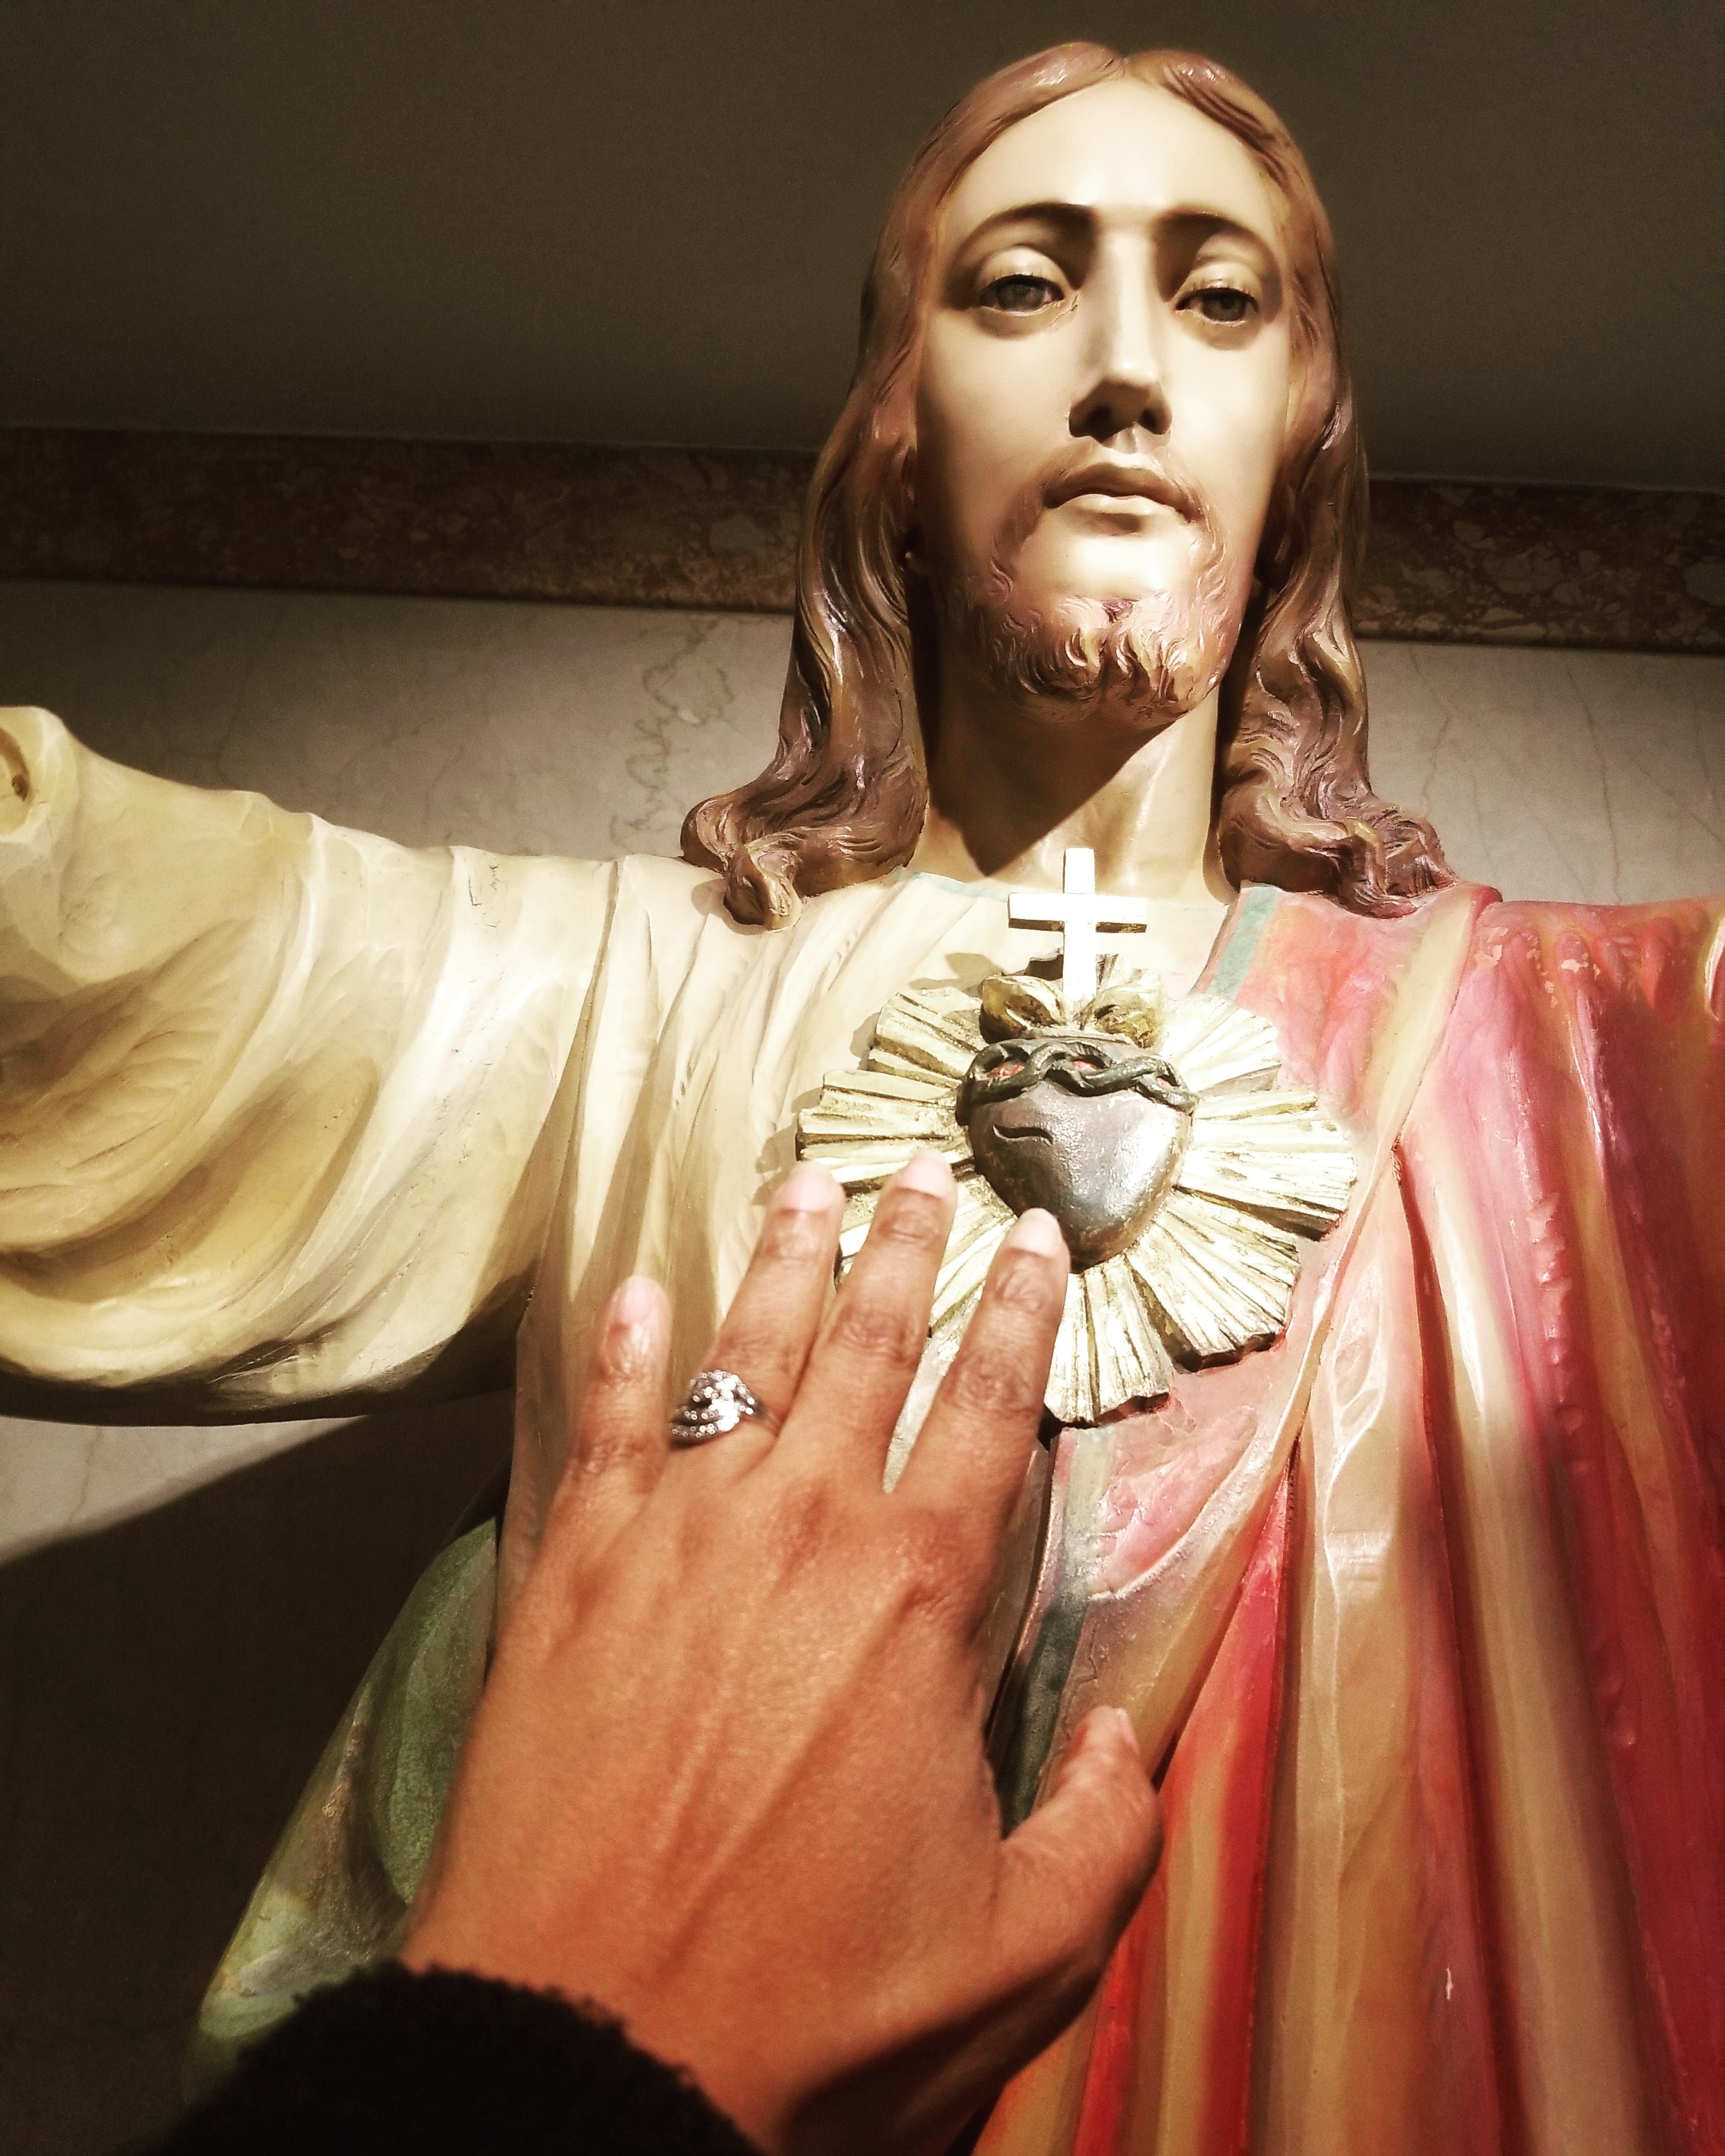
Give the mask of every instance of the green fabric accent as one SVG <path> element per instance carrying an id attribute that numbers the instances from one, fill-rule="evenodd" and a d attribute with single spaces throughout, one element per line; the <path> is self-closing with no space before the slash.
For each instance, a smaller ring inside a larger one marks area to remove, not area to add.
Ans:
<path id="1" fill-rule="evenodd" d="M 213 1979 L 195 2027 L 184 2076 L 188 2097 L 200 2094 L 224 2076 L 239 2051 L 285 2018 L 308 1992 L 388 1958 L 399 1945 L 485 1679 L 495 1606 L 495 1529 L 489 1521 L 446 1548 L 422 1576 L 375 1657 L 311 1776 Z"/>
<path id="2" fill-rule="evenodd" d="M 1257 884 L 1245 891 L 1236 903 L 1229 936 L 1206 993 L 1230 1000 L 1236 995 L 1255 958 L 1263 932 L 1281 896 L 1279 886 Z"/>
<path id="3" fill-rule="evenodd" d="M 1014 889 L 1023 887 L 1005 885 L 989 879 L 956 879 L 937 872 L 901 866 L 886 873 L 888 880 L 922 880 L 966 897 L 988 897 L 1002 900 L 1009 899 Z"/>

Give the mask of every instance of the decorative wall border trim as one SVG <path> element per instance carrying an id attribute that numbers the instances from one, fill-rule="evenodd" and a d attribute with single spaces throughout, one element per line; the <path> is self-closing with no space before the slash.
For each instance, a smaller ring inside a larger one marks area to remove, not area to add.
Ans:
<path id="1" fill-rule="evenodd" d="M 0 576 L 427 596 L 503 598 L 752 612 L 789 609 L 800 507 L 814 460 L 806 454 L 16 429 L 0 431 Z M 1725 495 L 1385 479 L 1373 484 L 1372 535 L 1356 613 L 1360 632 L 1369 637 L 1691 652 L 1725 652 Z"/>

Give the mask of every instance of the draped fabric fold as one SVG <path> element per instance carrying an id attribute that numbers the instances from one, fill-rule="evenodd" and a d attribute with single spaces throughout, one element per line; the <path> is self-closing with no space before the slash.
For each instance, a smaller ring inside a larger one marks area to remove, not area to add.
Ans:
<path id="1" fill-rule="evenodd" d="M 1287 1338 L 1260 1358 L 1187 1378 L 1159 1417 L 1120 1427 L 1109 1506 L 1132 1582 L 1095 1604 L 1063 1726 L 1101 1697 L 1129 1704 L 1163 1777 L 1168 1856 L 1088 2015 L 1005 2093 L 978 2145 L 986 2156 L 1181 2156 L 1211 2151 L 1702 2156 L 1725 2143 L 1725 1387 L 1724 911 L 1715 902 L 1606 910 L 1478 903 L 1449 987 L 1382 929 L 1284 899 L 1240 977 L 1240 998 L 1276 1016 L 1290 1062 L 1393 1159 L 1363 1192 L 1346 1237 L 1313 1264 Z M 1243 1535 L 1242 1475 L 1276 1411 L 1298 1426 Z M 1402 1098 L 1389 1065 L 1435 1017 L 1412 1097 Z M 1184 1634 L 1200 1684 L 1172 1681 Z"/>
<path id="2" fill-rule="evenodd" d="M 1434 1421 L 1443 1474 L 1474 1758 L 1507 2080 L 1535 2148 L 1718 2149 L 1725 2142 L 1725 1038 L 1719 995 L 1720 908 L 1693 903 L 1621 910 L 1508 906 L 1494 911 L 1477 942 L 1449 1038 L 1404 1145 L 1430 1326 L 1445 1363 Z"/>

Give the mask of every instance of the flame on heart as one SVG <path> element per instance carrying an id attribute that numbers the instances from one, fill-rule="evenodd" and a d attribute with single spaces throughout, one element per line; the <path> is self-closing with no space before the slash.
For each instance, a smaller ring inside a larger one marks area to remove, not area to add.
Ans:
<path id="1" fill-rule="evenodd" d="M 983 982 L 978 995 L 978 1026 L 983 1040 L 996 1042 L 1018 1035 L 1084 1031 L 1119 1038 L 1147 1050 L 1157 1048 L 1168 1024 L 1168 1000 L 1160 983 L 1133 974 L 1114 978 L 1112 953 L 1100 986 L 1091 997 L 1072 1009 L 1055 982 L 1022 973 L 996 973 Z"/>

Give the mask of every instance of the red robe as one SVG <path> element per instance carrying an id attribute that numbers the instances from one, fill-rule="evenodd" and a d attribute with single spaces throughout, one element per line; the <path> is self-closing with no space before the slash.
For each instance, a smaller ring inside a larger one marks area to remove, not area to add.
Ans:
<path id="1" fill-rule="evenodd" d="M 1061 1702 L 1060 1732 L 1099 1702 L 1127 1705 L 1163 1775 L 1167 1855 L 1091 2011 L 1003 2096 L 978 2146 L 985 2156 L 1352 2156 L 1725 2151 L 1725 906 L 1709 901 L 1609 909 L 1502 902 L 1461 889 L 1401 921 L 1362 921 L 1316 897 L 1258 893 L 1216 961 L 1217 982 L 1277 1024 L 1289 1066 L 1355 1134 L 1363 1173 L 1355 1207 L 1309 1262 L 1287 1336 L 1273 1349 L 1182 1378 L 1158 1411 L 1086 1437 L 1113 1447 L 1106 1499 L 1085 1551 L 1096 1587 Z"/>

